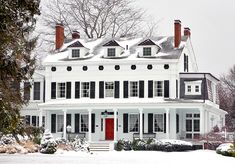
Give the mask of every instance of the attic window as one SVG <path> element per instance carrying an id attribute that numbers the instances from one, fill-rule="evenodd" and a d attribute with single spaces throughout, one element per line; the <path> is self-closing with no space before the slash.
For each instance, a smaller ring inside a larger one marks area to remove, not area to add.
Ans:
<path id="1" fill-rule="evenodd" d="M 187 81 L 183 82 L 185 83 L 185 94 L 188 95 L 201 95 L 201 86 L 202 80 L 197 80 L 199 81 Z"/>
<path id="2" fill-rule="evenodd" d="M 72 58 L 79 58 L 80 56 L 80 49 L 73 49 L 72 52 Z"/>
<path id="3" fill-rule="evenodd" d="M 114 57 L 115 55 L 115 48 L 108 48 L 107 51 L 108 51 L 107 56 L 110 57 Z"/>
<path id="4" fill-rule="evenodd" d="M 151 56 L 151 47 L 144 47 L 143 50 L 143 56 Z"/>

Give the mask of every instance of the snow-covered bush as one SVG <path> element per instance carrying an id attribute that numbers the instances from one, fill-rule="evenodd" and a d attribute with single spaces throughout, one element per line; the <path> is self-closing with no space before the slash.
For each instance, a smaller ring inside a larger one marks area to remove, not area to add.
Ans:
<path id="1" fill-rule="evenodd" d="M 3 135 L 0 139 L 0 145 L 2 145 L 6 144 L 6 145 L 15 143 L 16 141 L 15 137 L 11 134 L 6 134 L 8 135 Z"/>
<path id="2" fill-rule="evenodd" d="M 235 157 L 235 145 L 234 145 L 231 143 L 224 143 L 226 144 L 222 144 L 216 148 L 216 153 L 226 156 L 230 156 Z"/>
<path id="3" fill-rule="evenodd" d="M 137 150 L 156 151 L 165 151 L 169 152 L 174 151 L 184 151 L 193 150 L 193 145 L 189 142 L 182 141 L 178 140 L 158 140 L 152 139 L 146 140 L 148 141 L 137 139 L 139 140 L 133 140 L 132 142 L 127 140 L 119 140 L 115 146 L 115 150 L 119 151 L 124 150 Z"/>
<path id="4" fill-rule="evenodd" d="M 40 152 L 43 153 L 48 154 L 52 154 L 56 152 L 57 148 L 57 144 L 49 130 L 47 129 L 43 135 L 41 142 L 40 148 Z"/>
<path id="5" fill-rule="evenodd" d="M 74 138 L 74 142 L 73 140 L 72 144 L 74 151 L 84 151 L 89 152 L 90 151 L 88 142 L 87 142 L 83 139 L 82 139 L 77 136 Z"/>

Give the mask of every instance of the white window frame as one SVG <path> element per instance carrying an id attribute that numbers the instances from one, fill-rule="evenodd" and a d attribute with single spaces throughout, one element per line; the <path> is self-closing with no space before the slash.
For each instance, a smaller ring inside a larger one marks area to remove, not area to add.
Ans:
<path id="1" fill-rule="evenodd" d="M 64 115 L 61 114 L 57 114 L 56 117 L 56 131 L 59 132 L 63 132 L 64 122 Z"/>
<path id="2" fill-rule="evenodd" d="M 200 135 L 200 123 L 201 119 L 200 117 L 200 113 L 196 113 L 190 112 L 192 113 L 186 113 L 185 117 L 185 130 L 186 134 L 191 134 L 192 136 L 191 140 L 192 139 L 194 139 L 194 135 Z M 186 131 L 187 122 L 186 124 L 187 121 L 186 120 L 191 120 L 192 122 L 192 123 L 191 127 L 192 131 Z M 199 131 L 194 131 L 195 127 L 194 129 L 194 123 L 195 119 L 197 121 L 199 121 L 198 127 Z M 191 117 L 187 117 L 188 114 L 188 116 L 191 115 Z"/>
<path id="3" fill-rule="evenodd" d="M 160 133 L 164 133 L 164 114 L 154 114 L 154 132 Z M 159 124 L 161 127 L 162 125 L 162 130 L 158 129 L 157 129 L 156 125 Z M 161 116 L 162 118 L 162 122 L 161 120 L 157 120 L 157 118 L 161 118 L 156 116 Z"/>
<path id="4" fill-rule="evenodd" d="M 88 132 L 89 130 L 89 115 L 87 114 L 81 114 L 80 117 L 80 131 L 83 132 Z M 85 117 L 83 116 L 88 117 L 86 119 L 88 120 L 84 120 L 87 122 L 82 123 L 82 117 Z M 83 123 L 85 125 L 83 128 Z M 85 128 L 86 125 L 86 130 Z"/>
<path id="5" fill-rule="evenodd" d="M 187 81 L 183 82 L 185 83 L 185 95 L 201 95 L 201 88 L 202 80 L 197 80 L 199 81 Z M 196 87 L 198 87 L 199 91 L 197 93 L 196 91 Z M 188 90 L 189 87 L 191 87 L 191 91 Z"/>
<path id="6" fill-rule="evenodd" d="M 115 86 L 114 81 L 106 81 L 104 85 L 106 86 L 104 86 L 105 88 L 105 97 L 109 98 L 110 97 L 114 97 Z M 109 85 L 109 89 L 108 87 L 108 83 L 109 84 L 112 84 L 112 89 L 110 85 Z M 107 83 L 107 87 L 106 85 Z"/>
<path id="7" fill-rule="evenodd" d="M 139 119 L 139 114 L 135 113 L 131 113 L 130 115 L 129 113 L 129 120 L 128 118 L 129 122 L 128 125 L 129 123 L 129 132 L 139 132 L 140 120 L 139 121 L 140 117 Z M 137 124 L 137 129 L 135 129 L 135 127 L 136 123 L 136 118 L 135 119 L 135 120 L 131 120 L 135 117 L 138 117 L 137 118 L 137 120 L 138 126 Z M 132 121 L 134 122 L 131 122 Z"/>
<path id="8" fill-rule="evenodd" d="M 60 99 L 66 98 L 66 82 L 57 82 L 56 89 L 56 97 L 58 98 L 62 98 Z M 64 91 L 64 96 L 63 97 L 61 96 L 62 90 L 61 92 L 62 86 L 59 85 L 64 84 L 64 89 L 63 93 Z"/>
<path id="9" fill-rule="evenodd" d="M 158 81 L 154 81 L 154 97 L 164 97 L 164 81 Z M 160 82 L 161 83 L 161 87 L 163 88 L 159 88 L 158 83 Z M 161 93 L 161 95 L 158 94 Z"/>
<path id="10" fill-rule="evenodd" d="M 90 98 L 90 82 L 81 82 L 81 97 L 84 98 Z M 84 88 L 85 83 L 88 83 L 88 88 Z M 88 96 L 85 96 L 85 94 L 88 94 Z M 85 93 L 86 90 L 87 93 Z M 84 92 L 84 93 L 83 94 L 83 92 Z"/>
<path id="11" fill-rule="evenodd" d="M 115 57 L 116 55 L 116 48 L 107 48 L 107 57 Z M 114 54 L 112 54 L 110 55 L 109 51 L 112 50 L 113 51 L 114 49 Z"/>
<path id="12" fill-rule="evenodd" d="M 81 54 L 81 50 L 79 49 L 71 49 L 71 58 L 80 58 Z M 73 53 L 74 51 L 78 51 L 79 53 L 80 54 L 75 54 L 79 56 L 73 56 L 74 54 Z"/>
<path id="13" fill-rule="evenodd" d="M 129 81 L 129 97 L 139 97 L 139 81 Z M 132 87 L 134 83 L 137 83 L 137 88 L 134 88 Z M 134 93 L 133 93 L 136 89 L 136 93 L 134 96 Z"/>
<path id="14" fill-rule="evenodd" d="M 152 56 L 152 47 L 143 47 L 143 56 L 145 57 Z M 150 49 L 150 54 L 145 54 L 146 50 L 144 49 Z"/>

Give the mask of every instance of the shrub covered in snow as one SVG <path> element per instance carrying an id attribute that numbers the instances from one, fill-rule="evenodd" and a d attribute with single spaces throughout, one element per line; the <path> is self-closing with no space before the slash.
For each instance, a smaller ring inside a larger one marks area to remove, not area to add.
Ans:
<path id="1" fill-rule="evenodd" d="M 56 152 L 57 148 L 57 144 L 49 130 L 46 130 L 45 133 L 44 133 L 41 141 L 40 150 L 41 153 L 50 154 L 54 154 Z"/>
<path id="2" fill-rule="evenodd" d="M 139 140 L 133 140 L 132 142 L 127 140 L 119 140 L 115 146 L 115 150 L 119 151 L 124 150 L 137 150 L 156 151 L 164 151 L 168 152 L 177 151 L 184 151 L 193 150 L 193 145 L 189 142 L 182 141 L 178 140 L 158 140 L 152 139 L 146 140 L 148 141 L 137 139 Z"/>
<path id="3" fill-rule="evenodd" d="M 89 146 L 88 142 L 87 142 L 83 139 L 82 139 L 77 136 L 73 139 L 75 140 L 72 142 L 72 146 L 75 152 L 76 151 L 84 151 L 89 152 Z"/>
<path id="4" fill-rule="evenodd" d="M 235 157 L 235 145 L 234 145 L 231 143 L 226 143 L 222 144 L 216 148 L 216 153 L 226 156 L 230 156 Z"/>

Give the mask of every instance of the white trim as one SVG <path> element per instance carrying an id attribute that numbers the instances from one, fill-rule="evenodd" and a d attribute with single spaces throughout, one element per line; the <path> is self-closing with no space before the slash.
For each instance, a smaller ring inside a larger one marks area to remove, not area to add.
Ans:
<path id="1" fill-rule="evenodd" d="M 201 95 L 201 86 L 202 80 L 199 80 L 195 81 L 187 81 L 183 82 L 185 83 L 185 95 Z M 196 92 L 196 88 L 198 87 L 198 92 Z M 191 88 L 189 92 L 189 86 Z"/>

